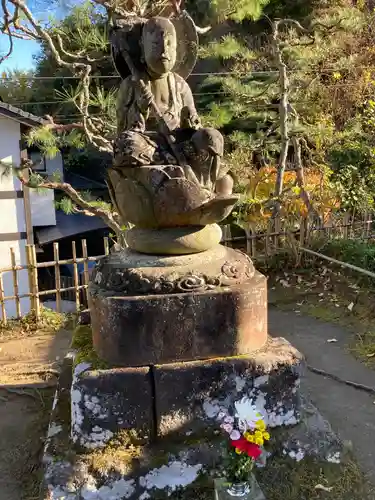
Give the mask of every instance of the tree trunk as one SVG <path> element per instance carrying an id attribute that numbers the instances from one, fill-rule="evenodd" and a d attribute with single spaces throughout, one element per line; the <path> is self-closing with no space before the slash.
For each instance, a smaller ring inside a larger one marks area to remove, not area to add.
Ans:
<path id="1" fill-rule="evenodd" d="M 289 83 L 286 65 L 283 60 L 282 50 L 278 39 L 279 35 L 279 21 L 276 21 L 273 25 L 273 42 L 277 64 L 279 70 L 280 92 L 281 93 L 279 106 L 280 124 L 281 146 L 281 151 L 277 174 L 275 189 L 275 196 L 280 197 L 282 193 L 283 187 L 284 176 L 290 139 L 289 138 L 288 115 L 288 105 Z"/>

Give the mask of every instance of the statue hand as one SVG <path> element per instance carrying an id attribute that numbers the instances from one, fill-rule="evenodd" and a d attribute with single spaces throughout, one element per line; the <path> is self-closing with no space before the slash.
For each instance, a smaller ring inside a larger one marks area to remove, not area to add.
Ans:
<path id="1" fill-rule="evenodd" d="M 149 89 L 145 88 L 146 89 L 142 89 L 142 91 L 139 96 L 138 101 L 138 105 L 141 110 L 148 110 L 150 106 L 154 99 L 154 97 L 152 93 Z"/>

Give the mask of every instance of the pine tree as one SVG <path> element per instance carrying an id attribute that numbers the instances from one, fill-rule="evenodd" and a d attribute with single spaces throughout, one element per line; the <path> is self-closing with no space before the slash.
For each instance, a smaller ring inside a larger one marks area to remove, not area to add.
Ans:
<path id="1" fill-rule="evenodd" d="M 372 56 L 364 51 L 364 45 L 370 46 L 365 35 L 368 31 L 369 13 L 364 5 L 353 6 L 348 0 L 304 2 L 271 1 L 264 8 L 263 15 L 252 20 L 237 18 L 228 24 L 228 33 L 218 40 L 209 40 L 200 52 L 202 58 L 212 58 L 220 61 L 222 74 L 206 78 L 199 90 L 199 105 L 203 112 L 207 123 L 221 129 L 226 136 L 227 160 L 232 170 L 237 176 L 244 190 L 249 186 L 248 176 L 256 176 L 255 170 L 270 166 L 280 168 L 283 162 L 282 158 L 287 154 L 284 168 L 292 168 L 296 173 L 295 185 L 307 204 L 308 199 L 303 187 L 303 166 L 318 168 L 325 174 L 331 145 L 337 140 L 343 127 L 348 130 L 354 121 L 358 124 L 358 111 L 368 97 L 369 79 L 358 66 L 364 64 L 371 75 Z M 283 181 L 282 174 L 269 194 L 281 197 Z M 286 132 L 282 115 L 287 112 Z M 279 22 L 276 39 L 273 35 Z M 290 21 L 276 21 L 280 17 Z M 283 152 L 283 142 L 288 148 Z M 286 85 L 283 75 L 285 69 Z"/>

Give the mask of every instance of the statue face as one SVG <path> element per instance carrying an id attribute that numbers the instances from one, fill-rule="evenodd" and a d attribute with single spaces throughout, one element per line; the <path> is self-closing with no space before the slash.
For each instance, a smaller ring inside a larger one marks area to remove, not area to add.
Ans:
<path id="1" fill-rule="evenodd" d="M 149 70 L 156 75 L 161 76 L 171 71 L 175 65 L 176 61 L 177 38 L 174 26 L 168 19 L 162 18 L 151 18 L 146 24 L 143 31 L 143 48 L 145 61 Z"/>

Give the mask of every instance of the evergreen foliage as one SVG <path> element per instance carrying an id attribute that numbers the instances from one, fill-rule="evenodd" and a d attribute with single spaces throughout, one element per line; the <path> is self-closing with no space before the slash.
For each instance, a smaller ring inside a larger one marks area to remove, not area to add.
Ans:
<path id="1" fill-rule="evenodd" d="M 288 102 L 289 138 L 297 137 L 301 145 L 303 165 L 309 169 L 320 170 L 324 175 L 330 171 L 331 188 L 340 191 L 342 208 L 354 207 L 363 209 L 373 203 L 373 160 L 374 142 L 369 130 L 374 128 L 369 117 L 369 100 L 373 94 L 374 55 L 373 46 L 374 15 L 363 1 L 353 5 L 349 0 L 320 0 L 289 2 L 285 0 L 271 0 L 263 9 L 264 15 L 253 22 L 239 18 L 227 23 L 227 33 L 214 40 L 208 40 L 199 53 L 202 59 L 220 59 L 223 74 L 206 78 L 199 89 L 199 106 L 208 125 L 220 128 L 227 137 L 227 161 L 245 189 L 250 175 L 259 168 L 277 166 L 280 160 L 280 100 L 282 96 L 280 85 L 280 71 L 272 38 L 272 25 L 276 18 L 289 18 L 300 22 L 302 30 L 295 24 L 284 26 L 279 33 L 279 42 L 289 81 Z M 295 150 L 290 143 L 286 168 L 294 169 Z"/>

